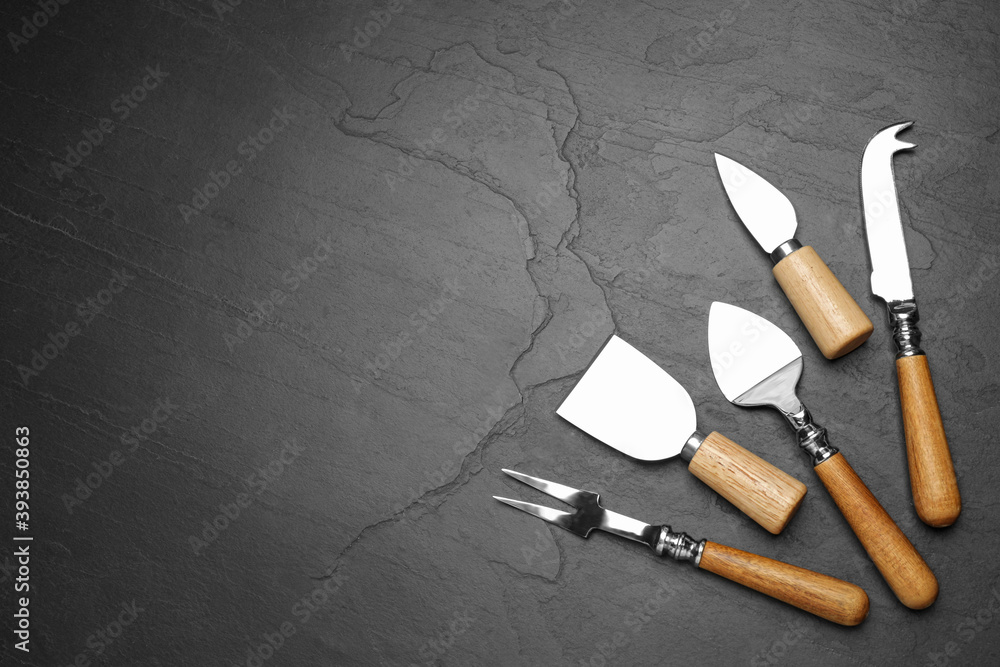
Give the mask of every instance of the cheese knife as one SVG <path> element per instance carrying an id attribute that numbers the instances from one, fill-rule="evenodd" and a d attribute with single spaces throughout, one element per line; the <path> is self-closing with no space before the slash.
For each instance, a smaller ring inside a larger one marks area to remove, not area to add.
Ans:
<path id="1" fill-rule="evenodd" d="M 809 411 L 796 395 L 796 388 L 803 366 L 801 351 L 786 333 L 760 316 L 732 305 L 715 302 L 710 309 L 708 336 L 713 371 L 719 387 L 728 400 L 739 406 L 770 406 L 780 411 L 796 433 L 801 448 L 811 456 L 814 469 L 870 557 L 899 600 L 910 609 L 923 609 L 932 604 L 938 595 L 938 583 L 933 573 L 912 544 L 838 450 L 829 444 L 826 429 L 815 423 Z"/>
<path id="2" fill-rule="evenodd" d="M 806 493 L 804 484 L 717 432 L 706 435 L 697 430 L 695 407 L 687 391 L 663 369 L 620 337 L 612 335 L 557 411 L 560 416 L 604 443 L 633 458 L 645 461 L 659 461 L 679 455 L 689 463 L 689 471 L 771 533 L 779 534 L 798 509 Z"/>
<path id="3" fill-rule="evenodd" d="M 728 197 L 740 219 L 774 263 L 773 274 L 823 355 L 830 360 L 840 357 L 859 347 L 872 333 L 873 325 L 848 292 L 811 246 L 803 246 L 795 237 L 797 222 L 795 211 L 790 201 L 770 183 L 743 165 L 716 152 L 715 157 L 718 170 Z"/>
<path id="4" fill-rule="evenodd" d="M 871 277 L 872 292 L 886 302 L 897 352 L 896 365 L 912 494 L 918 517 L 928 525 L 941 528 L 953 524 L 961 513 L 961 498 L 927 358 L 920 346 L 921 334 L 917 326 L 919 315 L 914 295 L 899 209 L 891 159 L 897 151 L 913 148 L 913 144 L 898 140 L 895 135 L 911 126 L 912 121 L 892 125 L 876 133 L 866 146 L 861 164 L 861 188 L 865 228 L 873 270 Z"/>

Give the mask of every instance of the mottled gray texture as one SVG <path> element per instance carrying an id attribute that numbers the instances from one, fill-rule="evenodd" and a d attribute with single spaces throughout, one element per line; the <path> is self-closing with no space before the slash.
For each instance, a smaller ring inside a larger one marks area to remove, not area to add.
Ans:
<path id="1" fill-rule="evenodd" d="M 219 16 L 216 2 L 71 2 L 26 44 L 3 53 L 0 172 L 5 341 L 4 470 L 14 424 L 28 424 L 33 435 L 33 665 L 70 664 L 81 651 L 100 665 L 246 665 L 246 651 L 288 620 L 296 631 L 265 664 L 682 664 L 923 664 L 955 641 L 953 664 L 997 663 L 1000 616 L 966 632 L 958 626 L 1000 594 L 996 501 L 998 372 L 997 69 L 1000 15 L 994 3 L 626 2 L 409 2 L 349 61 L 342 47 L 387 3 L 249 2 Z M 811 492 L 783 535 L 770 536 L 687 474 L 681 461 L 650 465 L 627 460 L 558 419 L 555 409 L 607 335 L 615 330 L 657 360 L 692 391 L 703 430 L 721 430 L 807 483 Z M 776 413 L 728 405 L 710 378 L 705 329 L 710 302 L 722 299 L 766 315 L 791 334 L 806 355 L 801 396 L 937 573 L 942 595 L 927 612 L 903 609 L 871 565 Z M 910 499 L 890 340 L 880 305 L 870 296 L 858 190 L 860 153 L 873 132 L 907 118 L 918 150 L 896 157 L 895 166 L 928 351 L 964 497 L 963 517 L 947 531 L 922 526 Z M 583 541 L 491 500 L 492 493 L 538 498 L 500 473 L 504 466 L 600 491 L 615 510 L 855 581 L 869 592 L 873 609 L 863 626 L 847 630 L 605 534 Z M 735 219 L 713 167 L 716 149 L 757 169 L 787 194 L 798 212 L 800 241 L 814 245 L 877 326 L 868 344 L 836 363 L 823 360 L 771 277 L 769 261 Z M 26 386 L 18 370 L 123 268 L 136 277 Z M 70 515 L 63 499 L 164 399 L 181 405 Z M 50 166 L 104 116 L 116 129 L 61 181 Z M 144 611 L 98 659 L 86 642 L 133 598 Z M 196 557 L 188 540 L 242 492 L 251 504 Z M 184 218 L 179 210 L 231 159 L 242 169 L 202 213 Z M 122 121 L 111 105 L 158 63 L 170 74 Z M 294 119 L 249 163 L 239 145 L 285 105 Z M 292 436 L 303 450 L 261 489 L 256 471 L 274 461 Z M 304 622 L 292 607 L 326 580 L 335 593 Z M 4 30 L 16 30 L 35 7 L 26 1 L 0 10 Z M 252 310 L 277 287 L 286 297 L 260 322 Z M 290 276 L 329 236 L 332 252 Z"/>

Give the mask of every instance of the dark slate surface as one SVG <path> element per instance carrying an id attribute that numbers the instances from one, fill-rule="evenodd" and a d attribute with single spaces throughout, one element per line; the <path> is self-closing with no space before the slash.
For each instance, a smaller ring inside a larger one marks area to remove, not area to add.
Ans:
<path id="1" fill-rule="evenodd" d="M 633 2 L 223 2 L 63 3 L 36 35 L 23 25 L 39 7 L 26 1 L 3 5 L 2 29 L 32 35 L 3 44 L 0 214 L 4 305 L 4 507 L 12 509 L 13 427 L 31 427 L 32 640 L 29 658 L 12 649 L 12 546 L 4 547 L 5 662 L 42 665 L 621 664 L 996 664 L 1000 636 L 1000 575 L 996 508 L 998 247 L 997 107 L 998 11 L 993 2 Z M 804 507 L 784 535 L 771 537 L 685 473 L 682 462 L 649 465 L 627 460 L 558 419 L 554 410 L 612 330 L 638 345 L 691 389 L 703 427 L 728 433 L 810 485 Z M 732 302 L 769 316 L 799 341 L 806 359 L 801 395 L 940 577 L 941 599 L 923 613 L 903 609 L 871 565 L 775 413 L 726 404 L 711 379 L 705 344 L 707 308 L 714 299 Z M 860 152 L 876 129 L 909 118 L 917 150 L 894 161 L 926 340 L 964 497 L 964 514 L 953 528 L 935 531 L 919 523 L 911 504 L 890 341 L 879 304 L 869 294 L 858 190 Z M 506 466 L 598 490 L 619 511 L 855 581 L 871 595 L 871 617 L 859 628 L 844 629 L 604 534 L 584 541 L 494 502 L 493 493 L 539 498 L 500 474 Z M 799 215 L 799 239 L 815 246 L 878 326 L 867 345 L 833 364 L 821 358 L 770 275 L 770 263 L 736 222 L 712 165 L 716 149 L 753 166 L 787 193 Z M 97 144 L 70 169 L 67 146 Z"/>

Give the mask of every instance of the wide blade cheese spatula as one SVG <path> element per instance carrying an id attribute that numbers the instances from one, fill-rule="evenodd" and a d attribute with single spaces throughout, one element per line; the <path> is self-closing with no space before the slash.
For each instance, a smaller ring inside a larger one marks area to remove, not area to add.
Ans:
<path id="1" fill-rule="evenodd" d="M 786 333 L 760 316 L 729 304 L 714 302 L 710 309 L 708 338 L 713 370 L 719 387 L 728 400 L 740 406 L 770 406 L 780 411 L 796 434 L 801 448 L 809 454 L 817 474 L 883 577 L 903 604 L 912 609 L 923 609 L 932 604 L 938 595 L 938 583 L 933 573 L 912 544 L 838 450 L 828 444 L 826 429 L 813 422 L 811 414 L 795 393 L 803 365 L 801 352 Z"/>
<path id="2" fill-rule="evenodd" d="M 688 470 L 771 533 L 779 534 L 798 509 L 806 492 L 805 485 L 717 432 L 705 435 L 697 430 L 694 403 L 684 388 L 659 366 L 618 336 L 612 335 L 583 376 L 558 409 L 559 415 L 604 443 L 631 457 L 646 461 L 657 461 L 679 456 L 689 462 Z"/>

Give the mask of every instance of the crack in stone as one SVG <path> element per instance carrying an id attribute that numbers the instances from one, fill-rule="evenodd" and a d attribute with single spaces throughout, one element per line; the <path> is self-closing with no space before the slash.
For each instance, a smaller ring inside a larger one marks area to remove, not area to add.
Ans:
<path id="1" fill-rule="evenodd" d="M 420 506 L 426 506 L 428 499 L 441 498 L 438 507 L 483 469 L 481 465 L 477 471 L 472 471 L 472 460 L 477 454 L 480 461 L 487 446 L 496 440 L 517 422 L 520 417 L 515 418 L 511 415 L 519 410 L 523 410 L 524 403 L 523 399 L 508 408 L 475 447 L 463 457 L 458 473 L 450 480 L 423 493 L 403 507 L 386 517 L 366 526 L 337 554 L 332 565 L 321 576 L 309 578 L 320 580 L 328 579 L 338 571 L 344 558 L 367 535 L 386 525 L 392 525 L 404 520 L 411 509 Z"/>
<path id="2" fill-rule="evenodd" d="M 542 296 L 539 292 L 538 296 L 544 300 L 546 304 L 546 313 L 542 321 L 530 335 L 529 344 L 517 357 L 508 372 L 508 375 L 516 387 L 523 402 L 524 394 L 515 377 L 516 369 L 520 363 L 534 348 L 537 337 L 548 325 L 553 317 L 553 312 L 550 304 L 549 297 Z M 529 277 L 534 281 L 534 277 L 531 274 L 531 270 L 528 266 Z M 535 283 L 537 292 L 537 283 Z"/>
<path id="3" fill-rule="evenodd" d="M 408 149 L 377 137 L 381 133 L 367 134 L 348 128 L 342 123 L 334 123 L 335 127 L 347 136 L 364 139 L 399 151 L 414 158 L 437 163 L 446 169 L 477 184 L 487 188 L 491 192 L 507 202 L 524 221 L 530 238 L 537 247 L 536 233 L 531 227 L 528 217 L 523 209 L 512 196 L 504 192 L 500 187 L 481 176 L 481 172 L 471 170 L 458 160 L 448 158 L 443 154 L 439 157 L 432 153 Z M 542 258 L 536 251 L 535 256 L 526 260 L 525 267 L 537 295 L 545 304 L 546 311 L 541 324 L 531 334 L 527 348 L 518 356 L 508 373 L 523 399 L 523 395 L 514 376 L 517 367 L 521 361 L 533 348 L 537 337 L 551 321 L 554 315 L 549 296 L 543 294 L 540 278 L 535 274 L 535 267 L 540 265 Z"/>
<path id="4" fill-rule="evenodd" d="M 486 563 L 497 565 L 515 574 L 518 578 L 523 577 L 527 577 L 538 580 L 547 585 L 558 583 L 555 578 L 550 578 L 534 572 L 519 570 L 508 562 L 494 559 L 486 559 Z M 560 571 L 562 567 L 561 553 L 560 555 Z"/>
<path id="5" fill-rule="evenodd" d="M 577 166 L 573 163 L 567 150 L 567 146 L 572 136 L 579 133 L 582 113 L 578 100 L 567 77 L 553 67 L 545 65 L 540 60 L 536 62 L 540 68 L 551 72 L 560 78 L 563 82 L 575 112 L 574 123 L 567 132 L 562 142 L 558 144 L 557 153 L 560 159 L 567 164 L 568 170 L 571 177 L 567 183 L 567 194 L 574 201 L 576 212 L 574 219 L 565 231 L 557 244 L 557 249 L 563 247 L 582 263 L 595 286 L 601 291 L 610 318 L 616 332 L 620 331 L 619 323 L 611 305 L 607 286 L 600 281 L 592 268 L 579 252 L 574 248 L 574 243 L 582 233 L 582 227 L 580 223 L 582 207 L 580 200 L 579 191 L 575 188 L 579 178 Z M 575 227 L 575 235 L 569 236 Z"/>
<path id="6" fill-rule="evenodd" d="M 515 359 L 507 372 L 521 399 L 506 411 L 469 453 L 464 456 L 458 472 L 453 479 L 424 493 L 391 515 L 364 527 L 336 556 L 333 563 L 323 575 L 314 579 L 327 579 L 335 574 L 350 551 L 368 535 L 387 525 L 392 525 L 404 520 L 411 510 L 419 506 L 426 506 L 428 500 L 440 498 L 442 503 L 484 468 L 472 471 L 474 459 L 481 462 L 485 449 L 508 430 L 518 420 L 511 417 L 516 411 L 524 412 L 525 394 L 515 378 L 517 367 L 534 348 L 538 336 L 547 328 L 554 316 L 549 296 L 543 295 L 539 278 L 534 274 L 543 259 L 539 253 L 525 261 L 526 270 L 538 296 L 545 303 L 546 311 L 541 322 L 530 334 L 528 344 Z M 616 331 L 619 325 L 612 310 L 606 288 L 597 278 L 592 268 L 570 245 L 579 236 L 581 205 L 576 185 L 578 173 L 566 149 L 571 136 L 579 130 L 581 113 L 580 106 L 567 78 L 555 69 L 538 62 L 539 68 L 552 72 L 562 80 L 575 112 L 574 122 L 561 142 L 556 138 L 556 123 L 553 124 L 553 139 L 559 157 L 568 167 L 567 194 L 575 203 L 575 216 L 557 242 L 555 249 L 565 248 L 584 265 L 593 283 L 600 289 Z M 535 238 L 536 234 L 523 211 L 514 198 L 483 178 L 480 173 L 464 167 L 460 161 L 408 149 L 381 138 L 381 133 L 366 134 L 346 127 L 345 122 L 335 122 L 334 126 L 344 135 L 367 140 L 396 150 L 419 159 L 435 162 L 452 172 L 485 187 L 499 197 L 507 201 L 524 220 L 531 238 Z M 564 555 L 557 541 L 553 538 L 559 553 L 559 567 L 553 581 L 558 581 L 564 566 Z M 548 379 L 527 387 L 529 391 L 572 376 Z M 509 71 L 488 61 L 472 46 L 477 55 L 486 63 Z M 575 228 L 576 234 L 570 237 Z"/>

